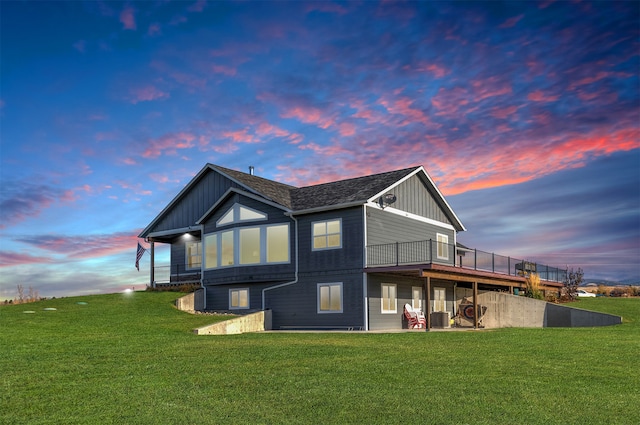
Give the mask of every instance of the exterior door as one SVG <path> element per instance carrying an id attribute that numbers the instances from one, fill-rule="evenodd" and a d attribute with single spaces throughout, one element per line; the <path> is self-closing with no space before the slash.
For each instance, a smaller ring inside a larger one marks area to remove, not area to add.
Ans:
<path id="1" fill-rule="evenodd" d="M 446 312 L 446 292 L 445 288 L 437 287 L 433 288 L 434 293 L 434 297 L 433 301 L 434 303 L 434 307 L 433 312 Z"/>

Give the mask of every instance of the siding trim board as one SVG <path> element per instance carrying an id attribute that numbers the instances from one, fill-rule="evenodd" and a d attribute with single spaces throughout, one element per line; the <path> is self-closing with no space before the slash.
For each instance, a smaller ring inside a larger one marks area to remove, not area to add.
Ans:
<path id="1" fill-rule="evenodd" d="M 455 227 L 450 224 L 439 221 L 426 217 L 421 216 L 408 212 L 391 207 L 382 208 L 376 203 L 368 203 L 365 208 L 373 208 L 382 211 L 397 215 L 428 224 L 440 227 L 447 229 L 451 231 L 455 231 Z"/>

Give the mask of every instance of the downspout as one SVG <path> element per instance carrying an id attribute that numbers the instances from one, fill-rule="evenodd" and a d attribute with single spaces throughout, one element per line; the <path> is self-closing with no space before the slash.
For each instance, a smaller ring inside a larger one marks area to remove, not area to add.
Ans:
<path id="1" fill-rule="evenodd" d="M 369 306 L 368 299 L 368 277 L 366 272 L 363 272 L 363 293 L 364 325 L 364 330 L 367 331 L 369 330 L 368 306 Z M 364 237 L 363 244 L 363 269 L 367 267 L 367 213 L 367 207 L 365 204 L 363 207 L 363 233 Z"/>
<path id="2" fill-rule="evenodd" d="M 201 262 L 200 281 L 200 285 L 203 290 L 203 310 L 207 311 L 206 310 L 207 298 L 206 293 L 206 289 L 203 283 L 204 269 L 205 269 L 204 264 L 204 224 L 199 225 L 200 231 L 201 253 Z"/>
<path id="3" fill-rule="evenodd" d="M 295 230 L 295 238 L 294 242 L 295 246 L 295 276 L 293 281 L 287 282 L 273 286 L 262 289 L 262 310 L 265 311 L 265 292 L 269 290 L 280 288 L 286 286 L 292 285 L 297 283 L 299 279 L 299 252 L 298 229 L 298 223 L 297 219 L 293 215 L 293 213 L 285 213 L 285 217 L 286 216 L 290 217 L 294 222 Z"/>

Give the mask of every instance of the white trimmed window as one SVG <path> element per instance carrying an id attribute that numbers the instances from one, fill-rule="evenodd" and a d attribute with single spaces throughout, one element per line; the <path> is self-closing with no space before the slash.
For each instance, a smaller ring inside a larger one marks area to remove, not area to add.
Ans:
<path id="1" fill-rule="evenodd" d="M 381 314 L 393 314 L 397 313 L 397 284 L 382 283 L 381 286 L 382 293 L 381 298 Z"/>
<path id="2" fill-rule="evenodd" d="M 318 313 L 343 313 L 342 294 L 342 283 L 329 283 L 327 284 L 317 284 L 318 292 Z"/>
<path id="3" fill-rule="evenodd" d="M 420 287 L 414 287 L 416 286 L 412 287 L 412 308 L 415 310 L 422 310 L 422 288 Z"/>
<path id="4" fill-rule="evenodd" d="M 265 220 L 267 219 L 267 215 L 264 213 L 236 203 L 215 223 L 217 227 L 224 226 L 235 223 L 252 221 Z"/>
<path id="5" fill-rule="evenodd" d="M 219 266 L 218 255 L 218 234 L 210 234 L 204 236 L 205 264 L 206 269 L 216 268 Z"/>
<path id="6" fill-rule="evenodd" d="M 243 288 L 241 289 L 229 289 L 229 310 L 240 309 L 249 309 L 249 288 Z"/>
<path id="7" fill-rule="evenodd" d="M 341 248 L 341 219 L 316 222 L 312 222 L 312 250 L 338 249 Z"/>
<path id="8" fill-rule="evenodd" d="M 186 261 L 185 259 L 186 269 L 200 269 L 201 265 L 202 257 L 202 245 L 200 241 L 194 241 L 192 242 L 186 242 L 185 247 Z"/>
<path id="9" fill-rule="evenodd" d="M 440 234 L 438 232 L 437 237 L 437 258 L 440 259 L 448 260 L 449 258 L 449 252 L 448 235 Z"/>
<path id="10" fill-rule="evenodd" d="M 267 264 L 282 264 L 289 263 L 290 257 L 289 224 L 277 224 L 252 227 L 234 228 L 220 232 L 205 235 L 204 253 L 205 261 L 205 269 L 211 269 L 230 266 L 245 266 Z"/>

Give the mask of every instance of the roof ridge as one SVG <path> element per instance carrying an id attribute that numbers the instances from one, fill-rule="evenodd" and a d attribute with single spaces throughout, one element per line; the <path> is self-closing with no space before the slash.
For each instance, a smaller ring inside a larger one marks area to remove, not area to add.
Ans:
<path id="1" fill-rule="evenodd" d="M 369 179 L 395 173 L 414 171 L 420 168 L 422 166 L 412 166 L 414 167 L 409 167 L 401 169 L 388 171 L 374 174 L 366 175 L 331 181 L 330 182 L 320 183 L 312 185 L 298 187 L 297 189 L 303 189 L 321 186 L 325 185 L 329 185 L 362 179 Z"/>

